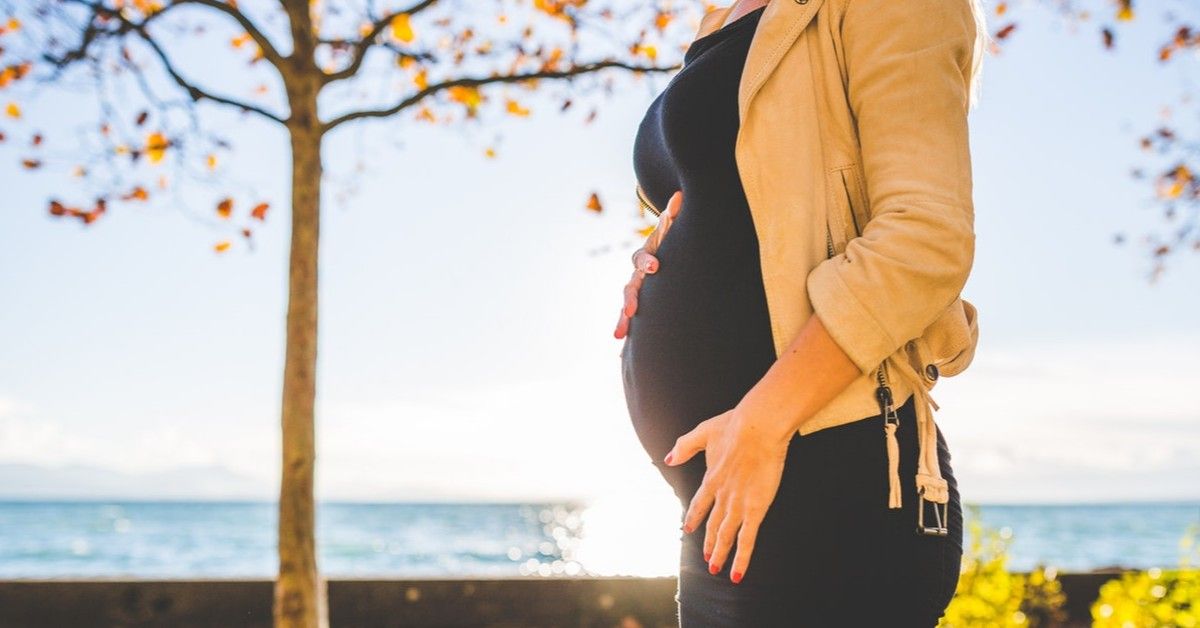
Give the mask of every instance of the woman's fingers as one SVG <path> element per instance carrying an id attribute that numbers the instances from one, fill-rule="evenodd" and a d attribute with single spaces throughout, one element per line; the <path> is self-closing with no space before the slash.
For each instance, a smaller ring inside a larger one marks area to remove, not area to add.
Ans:
<path id="1" fill-rule="evenodd" d="M 701 422 L 691 430 L 677 438 L 672 448 L 664 458 L 665 463 L 672 466 L 682 464 L 698 453 L 706 448 L 709 435 L 709 430 L 713 425 L 714 419 L 724 415 L 717 416 Z"/>
<path id="2" fill-rule="evenodd" d="M 734 542 L 743 518 L 743 514 L 740 508 L 722 507 L 720 511 L 719 521 L 715 524 L 709 523 L 705 544 L 711 553 L 709 561 L 709 571 L 714 574 L 719 572 L 723 567 Z M 713 508 L 715 514 L 718 508 Z M 726 500 L 719 500 L 719 503 Z"/>
<path id="3" fill-rule="evenodd" d="M 690 533 L 697 528 L 714 502 L 715 488 L 711 479 L 711 470 L 706 472 L 700 486 L 690 502 L 684 518 L 683 527 L 684 531 Z"/>
<path id="4" fill-rule="evenodd" d="M 639 270 L 635 270 L 630 280 L 624 288 L 624 299 L 623 312 L 628 317 L 632 317 L 636 311 L 638 294 L 642 283 L 643 272 Z"/>
<path id="5" fill-rule="evenodd" d="M 719 572 L 724 558 L 719 541 L 720 528 L 727 526 L 726 522 L 729 511 L 727 507 L 727 498 L 722 497 L 715 500 L 707 521 L 705 529 L 705 536 L 703 544 L 704 554 L 709 564 L 709 573 L 714 574 Z"/>
<path id="6" fill-rule="evenodd" d="M 630 317 L 625 314 L 624 308 L 622 308 L 618 321 L 614 330 L 614 337 L 617 339 L 621 339 L 627 336 L 630 319 Z"/>
<path id="7" fill-rule="evenodd" d="M 632 258 L 635 268 L 633 276 L 626 286 L 624 292 L 624 303 L 614 331 L 614 338 L 621 339 L 627 335 L 631 317 L 636 313 L 638 295 L 645 275 L 655 273 L 659 267 L 659 261 L 655 254 L 665 235 L 681 207 L 682 199 L 682 191 L 677 191 L 671 198 L 659 219 L 659 225 L 648 237 L 645 244 L 635 252 Z"/>
<path id="8" fill-rule="evenodd" d="M 614 333 L 614 337 L 618 339 L 624 338 L 627 334 L 630 320 L 636 311 L 637 305 L 637 297 L 645 274 L 642 270 L 635 269 L 630 280 L 623 289 L 624 301 L 621 311 Z"/>
<path id="9" fill-rule="evenodd" d="M 682 194 L 682 190 L 677 190 L 669 200 L 664 212 L 664 213 L 668 215 L 670 220 L 673 220 L 678 214 L 681 207 L 683 195 Z"/>
<path id="10" fill-rule="evenodd" d="M 635 269 L 642 272 L 652 274 L 658 269 L 658 260 L 655 255 L 643 247 L 633 257 Z"/>
<path id="11" fill-rule="evenodd" d="M 763 515 L 751 512 L 742 520 L 740 530 L 738 534 L 736 553 L 731 569 L 731 580 L 735 583 L 740 582 L 748 568 Z"/>
<path id="12" fill-rule="evenodd" d="M 659 217 L 659 224 L 652 233 L 648 236 L 647 241 L 643 248 L 648 253 L 655 254 L 680 211 L 682 200 L 682 191 L 677 191 L 671 198 L 666 207 Z"/>

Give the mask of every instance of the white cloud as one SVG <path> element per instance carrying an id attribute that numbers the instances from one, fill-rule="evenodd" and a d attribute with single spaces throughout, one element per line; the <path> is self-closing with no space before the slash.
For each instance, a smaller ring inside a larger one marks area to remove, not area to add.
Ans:
<path id="1" fill-rule="evenodd" d="M 1096 345 L 1059 343 L 993 349 L 982 343 L 974 364 L 963 375 L 941 381 L 933 392 L 941 407 L 935 416 L 951 447 L 953 468 L 965 498 L 974 501 L 1075 501 L 1197 497 L 1194 478 L 1200 476 L 1200 407 L 1192 398 L 1198 382 L 1191 356 L 1200 355 L 1200 337 L 1186 336 Z M 642 450 L 630 426 L 617 369 L 602 360 L 591 360 L 544 378 L 475 386 L 458 383 L 443 389 L 427 389 L 390 402 L 365 403 L 331 394 L 323 394 L 318 417 L 318 494 L 325 498 L 368 500 L 411 499 L 544 499 L 661 493 L 665 485 Z M 81 431 L 40 415 L 36 409 L 11 397 L 0 397 L 0 462 L 54 466 L 81 464 L 137 474 L 152 474 L 180 466 L 218 466 L 274 487 L 278 477 L 278 435 L 274 421 L 223 423 L 219 430 L 192 423 L 155 421 L 153 429 L 137 428 L 138 422 Z"/>

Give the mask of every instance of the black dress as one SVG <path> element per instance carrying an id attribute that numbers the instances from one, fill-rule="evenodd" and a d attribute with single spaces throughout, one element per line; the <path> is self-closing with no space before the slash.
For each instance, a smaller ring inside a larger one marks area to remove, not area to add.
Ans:
<path id="1" fill-rule="evenodd" d="M 683 190 L 682 210 L 658 249 L 659 270 L 644 280 L 621 356 L 626 400 L 637 438 L 686 509 L 705 473 L 703 452 L 675 468 L 661 462 L 677 438 L 704 420 L 733 408 L 776 361 L 761 273 L 757 238 L 735 161 L 734 148 L 738 127 L 737 91 L 746 55 L 764 6 L 691 43 L 681 69 L 649 107 L 636 135 L 633 164 L 638 182 L 656 208 L 664 208 L 674 191 Z M 735 551 L 732 547 L 720 573 L 712 576 L 702 555 L 705 525 L 682 537 L 677 603 L 682 627 L 933 626 L 948 604 L 958 580 L 962 550 L 962 514 L 946 442 L 938 431 L 938 449 L 942 472 L 950 487 L 948 538 L 916 535 L 916 483 L 904 482 L 901 509 L 886 509 L 888 485 L 883 417 L 877 416 L 793 437 L 779 490 L 761 525 L 749 567 L 739 585 L 728 579 Z M 912 478 L 916 474 L 917 446 L 914 402 L 911 397 L 898 408 L 901 478 Z"/>

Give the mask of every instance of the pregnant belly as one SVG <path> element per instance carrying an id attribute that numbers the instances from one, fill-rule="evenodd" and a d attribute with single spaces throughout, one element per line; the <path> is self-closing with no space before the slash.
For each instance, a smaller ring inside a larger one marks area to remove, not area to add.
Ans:
<path id="1" fill-rule="evenodd" d="M 733 408 L 775 361 L 769 321 L 757 268 L 750 272 L 734 272 L 738 267 L 703 268 L 661 255 L 660 271 L 646 278 L 639 293 L 637 312 L 632 317 L 622 354 L 622 370 L 626 400 L 633 426 L 645 450 L 655 460 L 660 460 L 673 445 L 675 440 L 700 422 Z"/>

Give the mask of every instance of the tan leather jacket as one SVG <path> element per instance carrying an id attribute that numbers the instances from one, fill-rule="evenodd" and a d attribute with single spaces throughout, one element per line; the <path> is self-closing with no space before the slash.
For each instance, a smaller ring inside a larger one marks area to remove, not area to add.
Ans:
<path id="1" fill-rule="evenodd" d="M 895 420 L 877 396 L 881 380 L 891 389 L 894 408 L 916 393 L 919 439 L 918 493 L 926 500 L 946 505 L 949 491 L 939 469 L 930 391 L 939 376 L 956 375 L 969 365 L 979 336 L 974 307 L 960 297 L 974 257 L 972 178 L 967 125 L 969 81 L 977 28 L 969 0 L 770 0 L 759 22 L 746 59 L 739 90 L 740 127 L 736 143 L 736 160 L 759 240 L 762 273 L 776 352 L 780 356 L 815 310 L 834 339 L 861 369 L 861 376 L 799 428 L 800 435 L 884 413 L 889 458 L 890 508 L 901 507 Z M 711 10 L 702 20 L 697 39 L 718 29 L 732 5 Z"/>

